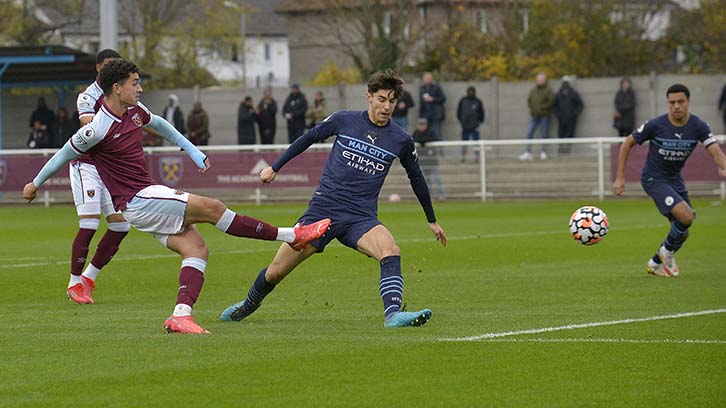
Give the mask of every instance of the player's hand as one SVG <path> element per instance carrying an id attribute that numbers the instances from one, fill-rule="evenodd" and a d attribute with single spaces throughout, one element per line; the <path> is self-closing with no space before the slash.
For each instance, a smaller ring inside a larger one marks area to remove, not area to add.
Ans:
<path id="1" fill-rule="evenodd" d="M 719 171 L 719 175 L 723 176 L 721 177 L 726 177 L 726 169 L 723 169 L 719 168 L 718 173 Z"/>
<path id="2" fill-rule="evenodd" d="M 211 168 L 211 164 L 208 157 L 206 159 L 205 157 L 203 164 L 204 162 L 205 167 L 201 169 L 197 170 L 201 173 L 205 173 Z"/>
<path id="3" fill-rule="evenodd" d="M 616 178 L 616 179 L 613 184 L 613 189 L 614 193 L 618 196 L 623 196 L 624 194 L 624 179 Z"/>
<path id="4" fill-rule="evenodd" d="M 447 242 L 447 238 L 445 233 L 442 227 L 436 222 L 432 223 L 428 223 L 431 230 L 435 236 L 437 240 L 441 242 L 441 244 L 445 247 Z"/>
<path id="5" fill-rule="evenodd" d="M 28 202 L 32 202 L 37 196 L 37 192 L 38 190 L 36 186 L 35 186 L 33 182 L 30 182 L 25 185 L 23 189 L 23 198 L 27 200 Z"/>
<path id="6" fill-rule="evenodd" d="M 260 172 L 260 180 L 264 183 L 270 183 L 274 180 L 276 176 L 276 172 L 271 168 L 273 167 L 267 167 Z"/>

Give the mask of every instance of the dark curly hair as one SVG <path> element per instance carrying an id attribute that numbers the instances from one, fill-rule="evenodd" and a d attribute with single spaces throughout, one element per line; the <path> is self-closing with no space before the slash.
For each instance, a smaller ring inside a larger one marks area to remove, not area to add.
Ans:
<path id="1" fill-rule="evenodd" d="M 378 71 L 371 75 L 367 84 L 368 89 L 368 93 L 372 94 L 382 89 L 385 90 L 393 90 L 395 99 L 397 99 L 402 95 L 404 82 L 393 69 L 389 68 L 381 71 Z"/>
<path id="2" fill-rule="evenodd" d="M 690 99 L 690 92 L 688 88 L 684 85 L 678 83 L 671 86 L 667 89 L 666 94 L 667 98 L 671 93 L 677 93 L 681 92 L 685 94 L 687 99 Z"/>
<path id="3" fill-rule="evenodd" d="M 113 59 L 102 68 L 99 74 L 99 83 L 104 95 L 108 95 L 112 89 L 113 85 L 116 83 L 122 84 L 129 78 L 132 73 L 138 73 L 139 71 L 138 67 L 133 62 L 120 58 L 118 59 Z"/>

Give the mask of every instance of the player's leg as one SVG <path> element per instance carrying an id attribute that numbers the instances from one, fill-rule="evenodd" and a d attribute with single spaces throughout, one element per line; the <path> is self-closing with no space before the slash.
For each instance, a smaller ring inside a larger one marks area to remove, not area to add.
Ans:
<path id="1" fill-rule="evenodd" d="M 244 300 L 233 305 L 225 309 L 220 316 L 220 319 L 224 321 L 240 321 L 256 311 L 265 297 L 271 293 L 278 283 L 307 258 L 318 252 L 318 248 L 312 245 L 308 245 L 301 251 L 295 250 L 288 245 L 282 244 L 278 250 L 273 260 L 270 265 L 260 271 L 257 277 L 248 292 L 247 296 Z"/>
<path id="2" fill-rule="evenodd" d="M 540 119 L 541 121 L 541 130 L 540 128 L 541 135 L 541 139 L 545 140 L 549 138 L 549 116 L 545 116 Z M 540 160 L 547 160 L 547 144 L 542 144 L 540 156 Z"/>
<path id="3" fill-rule="evenodd" d="M 540 120 L 538 117 L 532 116 L 530 120 L 527 136 L 528 141 L 531 141 L 533 138 L 536 130 L 539 125 Z M 531 143 L 526 144 L 526 150 L 519 157 L 520 160 L 532 160 L 531 149 Z"/>
<path id="4" fill-rule="evenodd" d="M 126 236 L 130 229 L 130 225 L 123 217 L 120 212 L 115 212 L 110 194 L 101 182 L 97 194 L 100 194 L 100 209 L 107 222 L 107 230 L 99 242 L 91 262 L 87 266 L 82 275 L 84 294 L 91 299 L 96 285 L 96 280 L 99 273 L 110 261 L 117 252 L 121 242 Z"/>
<path id="5" fill-rule="evenodd" d="M 644 190 L 653 200 L 660 213 L 671 221 L 671 226 L 668 235 L 648 262 L 647 273 L 663 276 L 676 276 L 679 272 L 675 261 L 674 254 L 682 245 L 688 235 L 688 230 L 693 220 L 694 214 L 689 204 L 687 192 L 683 188 L 679 193 L 672 185 L 655 180 L 649 179 L 642 182 Z"/>
<path id="6" fill-rule="evenodd" d="M 431 312 L 428 308 L 417 312 L 400 311 L 403 297 L 403 278 L 401 272 L 400 250 L 389 230 L 381 223 L 367 230 L 357 241 L 356 246 L 359 251 L 378 260 L 381 268 L 379 286 L 379 291 L 383 301 L 385 325 L 389 327 L 419 326 L 424 324 L 431 318 Z"/>
<path id="7" fill-rule="evenodd" d="M 76 303 L 83 304 L 89 304 L 94 302 L 84 294 L 82 274 L 88 254 L 91 241 L 100 224 L 100 197 L 96 193 L 97 186 L 95 179 L 87 167 L 81 163 L 77 162 L 71 164 L 69 169 L 71 182 L 71 188 L 79 220 L 79 229 L 72 243 L 71 253 L 70 276 L 67 291 L 67 296 Z"/>
<path id="8" fill-rule="evenodd" d="M 306 225 L 300 225 L 290 228 L 277 227 L 252 217 L 240 215 L 230 210 L 219 200 L 189 193 L 184 222 L 185 226 L 201 223 L 207 223 L 215 225 L 221 231 L 234 236 L 266 240 L 276 240 L 289 243 L 293 248 L 300 249 L 312 241 L 323 235 L 330 223 L 329 219 L 322 220 Z"/>
<path id="9" fill-rule="evenodd" d="M 197 325 L 192 316 L 192 309 L 198 298 L 203 285 L 208 256 L 208 249 L 201 235 L 193 225 L 180 234 L 170 235 L 157 235 L 158 239 L 170 249 L 182 255 L 182 262 L 179 277 L 179 286 L 176 303 L 173 313 L 164 323 L 166 333 L 174 332 L 196 334 L 205 334 L 210 333 Z"/>

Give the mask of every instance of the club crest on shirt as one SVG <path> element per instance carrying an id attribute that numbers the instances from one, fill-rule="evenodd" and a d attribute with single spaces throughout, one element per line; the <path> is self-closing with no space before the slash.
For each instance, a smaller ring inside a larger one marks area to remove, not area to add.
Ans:
<path id="1" fill-rule="evenodd" d="M 184 193 L 184 191 L 180 190 L 175 190 L 174 194 L 177 195 L 183 195 Z"/>
<path id="2" fill-rule="evenodd" d="M 93 189 L 89 189 L 91 190 L 86 190 L 86 193 L 89 198 L 93 198 L 95 195 L 95 190 Z"/>
<path id="3" fill-rule="evenodd" d="M 159 170 L 161 179 L 164 183 L 172 186 L 176 184 L 181 181 L 183 173 L 183 159 L 180 157 L 162 157 L 159 161 Z"/>
<path id="4" fill-rule="evenodd" d="M 3 184 L 6 178 L 7 170 L 7 161 L 3 160 L 0 160 L 0 186 Z"/>
<path id="5" fill-rule="evenodd" d="M 132 117 L 132 121 L 139 127 L 141 127 L 143 123 L 137 111 Z"/>

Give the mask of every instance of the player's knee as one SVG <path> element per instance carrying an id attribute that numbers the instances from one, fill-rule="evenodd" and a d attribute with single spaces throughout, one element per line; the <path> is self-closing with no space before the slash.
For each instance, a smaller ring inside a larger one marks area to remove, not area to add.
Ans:
<path id="1" fill-rule="evenodd" d="M 391 246 L 385 249 L 382 258 L 384 258 L 390 256 L 400 256 L 400 248 L 397 244 L 392 244 Z"/>
<path id="2" fill-rule="evenodd" d="M 214 220 L 218 220 L 227 208 L 225 204 L 218 199 L 208 198 L 205 204 L 205 209 L 209 218 Z"/>

